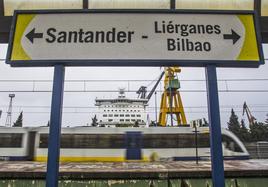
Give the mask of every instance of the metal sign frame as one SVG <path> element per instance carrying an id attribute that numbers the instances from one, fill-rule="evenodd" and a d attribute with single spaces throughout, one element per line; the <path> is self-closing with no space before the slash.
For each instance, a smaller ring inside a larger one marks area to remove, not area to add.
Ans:
<path id="1" fill-rule="evenodd" d="M 264 64 L 264 57 L 262 49 L 261 40 L 261 36 L 258 15 L 255 11 L 226 11 L 218 10 L 220 11 L 210 10 L 136 10 L 130 9 L 118 10 L 119 9 L 112 10 L 102 9 L 94 10 L 18 10 L 14 12 L 10 35 L 7 55 L 6 59 L 6 63 L 14 67 L 42 67 L 58 65 L 71 66 L 171 66 L 194 67 L 204 67 L 208 65 L 215 65 L 218 67 L 253 67 L 257 68 L 260 65 Z M 74 60 L 76 59 L 68 60 L 11 60 L 11 57 L 16 26 L 17 18 L 19 14 L 82 14 L 96 14 L 101 13 L 114 14 L 112 13 L 121 14 L 127 13 L 142 14 L 218 14 L 227 15 L 225 14 L 234 15 L 253 15 L 259 58 L 261 59 L 258 61 L 248 61 L 226 60 L 179 60 L 166 60 L 152 59 L 148 60 L 144 59 L 132 59 L 128 60 L 122 59 L 82 59 Z"/>

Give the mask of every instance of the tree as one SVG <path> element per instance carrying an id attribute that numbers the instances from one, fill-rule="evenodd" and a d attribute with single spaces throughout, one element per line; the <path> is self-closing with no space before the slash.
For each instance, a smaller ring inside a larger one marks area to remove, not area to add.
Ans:
<path id="1" fill-rule="evenodd" d="M 136 120 L 133 126 L 134 127 L 139 127 L 139 122 L 137 121 Z"/>
<path id="2" fill-rule="evenodd" d="M 233 109 L 231 111 L 231 115 L 228 124 L 228 129 L 236 135 L 241 141 L 245 142 L 249 142 L 254 141 L 254 142 L 259 141 L 268 141 L 268 118 L 265 123 L 259 122 L 255 122 L 251 125 L 249 127 L 249 131 L 246 127 L 244 120 L 241 120 L 241 124 L 239 123 L 238 118 Z"/>
<path id="3" fill-rule="evenodd" d="M 266 114 L 266 118 L 267 117 L 265 121 L 266 122 L 264 123 L 268 125 L 268 114 Z"/>
<path id="4" fill-rule="evenodd" d="M 268 141 L 268 124 L 265 124 L 261 122 L 255 123 L 253 123 L 250 127 L 250 132 L 252 141 Z"/>
<path id="5" fill-rule="evenodd" d="M 15 123 L 13 123 L 13 127 L 22 127 L 23 123 L 23 110 L 19 115 Z"/>
<path id="6" fill-rule="evenodd" d="M 209 124 L 206 118 L 203 118 L 204 126 L 209 126 Z"/>
<path id="7" fill-rule="evenodd" d="M 235 113 L 233 109 L 231 111 L 231 115 L 229 119 L 228 125 L 228 129 L 232 132 L 239 137 L 240 137 L 240 125 L 238 119 L 238 117 Z"/>
<path id="8" fill-rule="evenodd" d="M 251 140 L 251 138 L 250 133 L 246 127 L 244 120 L 241 120 L 241 127 L 239 133 L 241 141 L 246 142 L 250 142 Z"/>
<path id="9" fill-rule="evenodd" d="M 94 127 L 95 127 L 99 124 L 97 122 L 98 120 L 96 116 L 96 115 L 92 118 L 92 123 L 90 124 Z"/>

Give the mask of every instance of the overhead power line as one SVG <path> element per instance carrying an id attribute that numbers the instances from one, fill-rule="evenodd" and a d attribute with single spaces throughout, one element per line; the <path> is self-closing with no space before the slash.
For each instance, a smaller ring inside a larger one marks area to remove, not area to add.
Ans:
<path id="1" fill-rule="evenodd" d="M 106 93 L 116 93 L 119 91 L 117 90 L 66 90 L 63 92 L 68 93 Z M 218 90 L 218 92 L 225 93 L 267 93 L 268 91 L 268 89 L 262 90 L 239 90 L 225 89 L 223 90 Z M 53 91 L 49 90 L 0 90 L 0 93 L 38 93 L 50 93 Z M 185 90 L 181 89 L 180 92 L 195 93 L 204 93 L 207 91 L 205 90 Z M 135 90 L 129 90 L 124 92 L 131 92 L 135 93 L 137 91 Z M 155 92 L 162 93 L 162 91 L 158 90 Z"/>
<path id="2" fill-rule="evenodd" d="M 13 108 L 39 108 L 43 109 L 48 108 L 50 109 L 52 107 L 48 105 L 13 105 Z M 63 106 L 64 109 L 93 109 L 98 108 L 97 106 Z M 250 104 L 249 106 L 252 108 L 268 108 L 268 103 L 266 104 Z M 183 107 L 185 108 L 194 109 L 198 109 L 207 108 L 207 106 L 206 105 L 188 106 L 187 105 Z M 241 108 L 244 106 L 242 105 L 220 105 L 220 108 Z M 6 108 L 9 106 L 7 105 L 0 105 L 1 108 Z M 145 108 L 149 109 L 153 109 L 156 107 L 152 107 L 148 106 Z"/>
<path id="3" fill-rule="evenodd" d="M 84 114 L 89 115 L 93 113 L 94 114 L 104 113 L 102 112 L 94 111 L 78 112 L 71 112 L 63 111 L 63 113 L 70 114 Z M 50 112 L 48 111 L 37 112 L 35 111 L 23 111 L 24 114 L 50 114 Z M 206 114 L 209 112 L 205 111 L 186 111 L 187 114 Z M 267 111 L 254 111 L 254 110 L 251 112 L 258 113 L 268 113 Z M 149 114 L 147 113 L 151 114 L 153 114 L 156 112 L 154 111 L 147 111 L 143 113 Z M 220 111 L 220 113 L 231 113 L 231 111 Z M 237 113 L 241 113 L 243 112 L 237 111 L 235 112 Z M 12 112 L 18 114 L 21 112 Z"/>
<path id="4" fill-rule="evenodd" d="M 150 82 L 155 81 L 157 80 L 149 79 L 98 79 L 86 80 L 78 79 L 76 80 L 65 80 L 66 83 L 72 83 L 97 82 Z M 11 83 L 9 82 L 16 83 L 51 83 L 54 81 L 52 80 L 28 80 L 6 79 L 2 79 L 0 82 L 0 83 L 3 82 Z M 268 81 L 268 78 L 236 78 L 234 79 L 220 79 L 216 80 L 219 82 L 224 81 L 234 82 L 235 81 Z M 206 81 L 205 79 L 180 79 L 180 81 L 187 81 L 191 82 Z"/>

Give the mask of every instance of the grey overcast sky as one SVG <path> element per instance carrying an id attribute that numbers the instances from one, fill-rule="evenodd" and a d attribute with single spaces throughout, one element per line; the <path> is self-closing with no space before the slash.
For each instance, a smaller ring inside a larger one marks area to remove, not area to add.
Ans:
<path id="1" fill-rule="evenodd" d="M 222 126 L 225 127 L 230 115 L 231 108 L 233 108 L 241 120 L 243 102 L 246 101 L 255 117 L 260 121 L 265 121 L 268 111 L 268 63 L 257 69 L 248 68 L 217 68 L 218 80 L 228 80 L 230 81 L 219 81 L 219 90 L 225 91 L 219 93 Z M 3 61 L 5 58 L 7 45 L 0 45 L 0 46 L 0 59 L 2 59 L 0 65 L 0 108 L 3 112 L 0 122 L 0 126 L 5 125 L 5 123 L 9 101 L 8 94 L 15 90 L 19 91 L 23 90 L 30 91 L 51 90 L 52 82 L 7 82 L 2 80 L 53 80 L 53 68 L 12 68 Z M 66 68 L 65 80 L 155 80 L 160 74 L 162 70 L 158 67 L 148 67 L 144 68 L 138 67 L 74 67 L 70 68 Z M 200 90 L 205 90 L 205 73 L 204 68 L 182 68 L 182 72 L 178 76 L 181 81 L 181 94 L 188 122 L 194 119 L 207 118 L 207 103 L 206 92 L 200 92 Z M 75 126 L 84 125 L 91 123 L 91 119 L 97 111 L 94 105 L 95 98 L 110 98 L 117 97 L 117 92 L 65 92 L 64 100 L 63 126 Z M 16 95 L 13 105 L 13 122 L 18 116 L 20 111 L 24 111 L 24 126 L 39 126 L 46 125 L 50 115 L 51 92 L 14 92 Z M 110 90 L 116 90 L 121 87 L 126 88 L 126 90 L 136 90 L 142 85 L 149 85 L 149 91 L 155 82 L 147 81 L 121 81 L 113 82 L 102 81 L 98 82 L 65 82 L 65 91 L 77 90 L 76 91 Z M 155 98 L 153 96 L 149 104 L 148 110 L 150 115 L 150 120 L 155 120 Z M 238 81 L 229 79 L 267 79 L 267 80 Z M 264 50 L 265 58 L 268 58 L 268 45 L 264 45 Z M 127 92 L 127 97 L 138 97 L 135 93 L 131 92 Z M 158 92 L 157 97 L 157 104 L 159 107 L 160 101 L 160 95 Z M 244 92 L 231 92 L 235 90 L 247 90 Z M 260 90 L 255 92 L 248 92 L 248 90 Z M 162 90 L 163 84 L 157 88 Z"/>

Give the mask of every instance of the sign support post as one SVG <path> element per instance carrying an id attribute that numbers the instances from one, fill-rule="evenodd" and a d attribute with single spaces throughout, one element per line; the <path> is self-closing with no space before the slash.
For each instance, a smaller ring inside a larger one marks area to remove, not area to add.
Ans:
<path id="1" fill-rule="evenodd" d="M 206 66 L 206 83 L 207 89 L 208 111 L 209 119 L 210 141 L 211 163 L 212 171 L 211 169 L 212 175 L 212 177 L 213 187 L 223 187 L 225 186 L 224 175 L 223 156 L 222 151 L 222 140 L 221 131 L 220 116 L 219 105 L 218 90 L 217 81 L 216 66 L 214 65 L 210 65 Z"/>
<path id="2" fill-rule="evenodd" d="M 57 187 L 58 185 L 59 162 L 60 150 L 60 136 L 61 132 L 62 116 L 62 109 L 63 101 L 64 87 L 65 67 L 62 65 L 55 65 L 54 68 L 54 75 L 53 86 L 51 110 L 50 121 L 49 131 L 48 152 L 47 170 L 46 179 L 46 187 Z"/>

